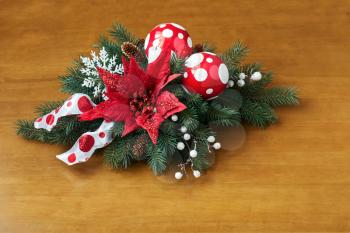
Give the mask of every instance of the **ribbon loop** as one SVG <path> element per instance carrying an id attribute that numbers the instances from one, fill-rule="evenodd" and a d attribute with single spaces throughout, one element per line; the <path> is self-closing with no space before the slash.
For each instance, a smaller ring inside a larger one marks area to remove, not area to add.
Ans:
<path id="1" fill-rule="evenodd" d="M 71 165 L 87 161 L 92 155 L 96 149 L 102 148 L 108 145 L 114 138 L 113 131 L 114 125 L 115 127 L 115 122 L 109 122 L 103 121 L 100 127 L 96 131 L 84 133 L 76 142 L 71 149 L 64 153 L 56 156 L 59 159 L 69 165 Z"/>
<path id="2" fill-rule="evenodd" d="M 102 148 L 106 146 L 113 141 L 114 137 L 113 130 L 116 124 L 115 122 L 111 122 L 103 121 L 99 128 L 93 132 L 87 132 L 80 136 L 71 149 L 64 153 L 56 156 L 59 159 L 69 165 L 87 161 L 92 155 L 96 149 Z M 50 131 L 55 127 L 58 121 L 62 117 L 72 115 L 79 115 L 92 109 L 96 106 L 88 96 L 84 94 L 78 93 L 73 95 L 66 100 L 62 106 L 39 118 L 34 122 L 34 127 L 38 129 L 44 129 Z"/>
<path id="3" fill-rule="evenodd" d="M 71 97 L 66 100 L 62 106 L 39 118 L 34 122 L 34 127 L 38 129 L 42 128 L 43 129 L 47 129 L 45 130 L 51 131 L 57 123 L 60 118 L 64 116 L 74 115 L 81 114 L 87 111 L 92 109 L 96 106 L 87 95 L 79 93 L 72 95 Z"/>

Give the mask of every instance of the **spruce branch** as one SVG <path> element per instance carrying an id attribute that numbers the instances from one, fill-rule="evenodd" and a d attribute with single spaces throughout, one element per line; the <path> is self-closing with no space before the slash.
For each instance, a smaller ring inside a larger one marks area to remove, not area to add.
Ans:
<path id="1" fill-rule="evenodd" d="M 157 146 L 163 148 L 164 148 L 164 150 L 168 155 L 172 155 L 175 152 L 177 144 L 178 137 L 176 136 L 177 134 L 178 133 L 170 134 L 160 131 L 159 137 L 157 142 Z"/>
<path id="2" fill-rule="evenodd" d="M 163 148 L 159 146 L 155 146 L 153 147 L 149 147 L 148 150 L 148 156 L 147 154 L 148 159 L 148 163 L 152 170 L 155 175 L 161 175 L 166 169 L 167 165 L 168 155 L 164 148 Z"/>
<path id="3" fill-rule="evenodd" d="M 296 92 L 295 88 L 287 87 L 273 87 L 268 89 L 264 89 L 261 94 L 251 98 L 256 101 L 261 103 L 265 103 L 271 106 L 272 107 L 284 106 L 291 105 L 296 105 L 299 103 L 299 99 Z"/>
<path id="4" fill-rule="evenodd" d="M 132 161 L 130 153 L 130 149 L 128 145 L 126 144 L 125 143 L 125 139 L 121 138 L 117 138 L 105 149 L 104 154 L 104 162 L 113 168 L 120 168 L 125 169 L 130 165 Z"/>
<path id="5" fill-rule="evenodd" d="M 170 62 L 170 69 L 172 74 L 180 73 L 181 75 L 184 71 L 184 69 L 185 59 L 182 59 L 178 57 L 174 54 L 172 54 Z"/>
<path id="6" fill-rule="evenodd" d="M 185 98 L 187 94 L 188 95 L 184 90 L 181 84 L 176 83 L 172 84 L 173 83 L 169 84 L 163 89 L 167 90 L 175 95 L 176 97 L 184 102 L 185 102 Z M 172 81 L 175 82 L 176 82 L 176 80 Z"/>
<path id="7" fill-rule="evenodd" d="M 207 113 L 207 119 L 209 123 L 215 124 L 219 126 L 236 126 L 240 124 L 240 112 L 234 109 L 217 104 L 213 102 L 212 102 Z"/>
<path id="8" fill-rule="evenodd" d="M 120 45 L 112 41 L 105 36 L 103 35 L 101 35 L 96 46 L 97 47 L 100 49 L 104 48 L 109 55 L 111 56 L 115 56 L 115 60 L 116 64 L 121 64 L 121 54 L 122 54 Z"/>
<path id="9" fill-rule="evenodd" d="M 45 115 L 49 113 L 55 109 L 59 108 L 63 103 L 65 101 L 49 101 L 51 102 L 47 102 L 40 105 L 35 108 L 35 112 L 40 116 Z"/>
<path id="10" fill-rule="evenodd" d="M 54 144 L 71 145 L 84 133 L 90 131 L 94 131 L 98 128 L 101 123 L 101 120 L 97 120 L 89 122 L 79 122 L 76 116 L 68 116 L 59 120 L 56 126 L 53 130 L 49 132 L 44 129 L 38 129 L 34 128 L 34 121 L 20 120 L 16 123 L 17 134 L 29 140 L 39 141 Z"/>
<path id="11" fill-rule="evenodd" d="M 128 31 L 126 27 L 121 24 L 116 23 L 116 24 L 113 25 L 111 30 L 109 31 L 111 36 L 115 38 L 119 44 L 122 44 L 124 42 L 130 42 L 134 44 L 137 44 L 138 40 L 138 38 L 133 35 Z"/>
<path id="12" fill-rule="evenodd" d="M 262 73 L 262 79 L 258 81 L 254 82 L 248 82 L 245 86 L 241 88 L 240 92 L 244 98 L 253 98 L 259 94 L 266 86 L 272 82 L 273 77 L 272 73 Z"/>
<path id="13" fill-rule="evenodd" d="M 16 123 L 16 131 L 17 135 L 20 135 L 26 139 L 31 140 L 39 141 L 44 142 L 48 142 L 49 134 L 47 131 L 42 130 L 38 130 L 34 128 L 34 121 L 20 120 L 19 119 Z"/>
<path id="14" fill-rule="evenodd" d="M 214 133 L 207 125 L 201 124 L 197 128 L 193 133 L 194 137 L 195 138 L 197 142 L 201 142 L 206 144 L 206 146 L 208 142 L 207 139 L 209 136 L 214 135 Z"/>
<path id="15" fill-rule="evenodd" d="M 238 68 L 239 73 L 244 73 L 249 76 L 250 75 L 254 73 L 254 72 L 261 71 L 262 67 L 263 66 L 259 63 L 252 63 L 248 64 L 245 64 L 239 67 Z"/>
<path id="16" fill-rule="evenodd" d="M 251 100 L 247 99 L 245 99 L 242 106 L 240 111 L 241 113 L 242 119 L 248 123 L 260 128 L 264 128 L 275 122 L 278 119 L 277 116 L 273 110 L 268 104 L 255 102 Z"/>
<path id="17" fill-rule="evenodd" d="M 195 108 L 191 108 L 189 107 L 183 111 L 179 113 L 179 117 L 181 124 L 187 128 L 189 132 L 191 132 L 197 128 L 199 124 L 198 115 Z"/>
<path id="18" fill-rule="evenodd" d="M 235 67 L 237 67 L 241 60 L 246 56 L 248 52 L 248 48 L 244 46 L 240 41 L 236 42 L 225 52 L 221 55 L 221 57 L 225 64 L 228 66 L 229 70 L 230 70 Z"/>
<path id="19" fill-rule="evenodd" d="M 203 50 L 204 52 L 208 52 L 215 53 L 216 48 L 214 48 L 216 47 L 208 42 L 204 42 L 202 46 L 203 46 Z"/>
<path id="20" fill-rule="evenodd" d="M 207 142 L 201 141 L 200 140 L 197 144 L 197 148 L 196 149 L 198 153 L 196 158 L 193 159 L 193 168 L 200 171 L 208 169 L 210 166 L 210 164 L 209 151 Z"/>
<path id="21" fill-rule="evenodd" d="M 76 66 L 77 67 L 72 67 L 68 69 L 67 74 L 62 76 L 59 76 L 62 86 L 61 88 L 62 92 L 71 94 L 80 93 L 87 94 L 90 98 L 94 99 L 93 91 L 89 88 L 82 86 L 83 83 L 86 76 L 82 74 L 79 70 L 80 67 Z"/>

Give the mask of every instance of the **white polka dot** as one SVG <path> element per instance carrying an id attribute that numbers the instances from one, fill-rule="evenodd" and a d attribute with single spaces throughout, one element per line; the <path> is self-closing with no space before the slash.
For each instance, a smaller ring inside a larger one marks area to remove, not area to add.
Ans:
<path id="1" fill-rule="evenodd" d="M 212 58 L 208 58 L 205 60 L 209 63 L 212 63 L 213 61 L 213 59 Z"/>
<path id="2" fill-rule="evenodd" d="M 169 29 L 165 29 L 162 33 L 162 35 L 166 38 L 171 38 L 173 35 L 173 31 Z"/>
<path id="3" fill-rule="evenodd" d="M 160 39 L 155 39 L 152 43 L 153 47 L 158 47 L 160 43 Z"/>
<path id="4" fill-rule="evenodd" d="M 183 75 L 185 79 L 186 78 L 188 77 L 188 73 L 186 72 L 185 71 Z"/>
<path id="5" fill-rule="evenodd" d="M 198 53 L 192 55 L 186 60 L 185 65 L 187 67 L 188 67 L 192 68 L 201 64 L 204 59 L 204 56 L 202 54 Z"/>
<path id="6" fill-rule="evenodd" d="M 153 46 L 149 48 L 148 53 L 148 63 L 152 63 L 153 62 L 158 58 L 161 53 L 162 49 L 158 47 L 153 47 Z"/>
<path id="7" fill-rule="evenodd" d="M 185 38 L 183 37 L 185 36 L 181 33 L 178 33 L 178 37 L 181 39 Z"/>
<path id="8" fill-rule="evenodd" d="M 203 52 L 207 54 L 216 56 L 217 55 L 211 52 Z"/>
<path id="9" fill-rule="evenodd" d="M 207 71 L 206 70 L 202 68 L 198 68 L 198 70 L 197 68 L 194 74 L 195 79 L 199 82 L 202 82 L 206 80 L 208 75 Z"/>
<path id="10" fill-rule="evenodd" d="M 170 24 L 177 28 L 183 30 L 187 30 L 185 28 L 175 23 L 172 23 Z"/>
<path id="11" fill-rule="evenodd" d="M 211 94 L 213 93 L 213 89 L 211 88 L 210 88 L 206 90 L 206 94 L 210 95 Z"/>
<path id="12" fill-rule="evenodd" d="M 192 48 L 192 41 L 190 37 L 187 38 L 187 43 L 190 48 Z"/>
<path id="13" fill-rule="evenodd" d="M 163 28 L 167 25 L 165 24 L 160 24 L 159 27 L 161 28 Z"/>
<path id="14" fill-rule="evenodd" d="M 144 49 L 146 49 L 148 45 L 150 37 L 150 34 L 147 34 L 144 45 Z"/>
<path id="15" fill-rule="evenodd" d="M 229 73 L 227 68 L 225 64 L 221 63 L 223 64 L 220 64 L 218 73 L 219 75 L 220 80 L 223 84 L 227 84 L 227 83 L 229 79 Z"/>

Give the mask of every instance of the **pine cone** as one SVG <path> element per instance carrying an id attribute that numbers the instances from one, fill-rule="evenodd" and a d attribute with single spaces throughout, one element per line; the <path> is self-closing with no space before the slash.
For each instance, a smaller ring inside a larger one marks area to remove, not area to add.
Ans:
<path id="1" fill-rule="evenodd" d="M 130 42 L 125 42 L 121 45 L 121 49 L 123 53 L 123 54 L 129 58 L 131 57 L 135 57 L 135 58 L 140 56 L 140 51 L 138 47 Z"/>
<path id="2" fill-rule="evenodd" d="M 132 146 L 131 151 L 132 149 L 132 157 L 137 160 L 142 160 L 144 155 L 145 155 L 147 143 L 147 135 L 140 135 L 135 141 Z"/>
<path id="3" fill-rule="evenodd" d="M 143 48 L 144 46 L 145 40 L 143 39 L 139 39 L 136 44 L 137 47 L 139 48 Z"/>
<path id="4" fill-rule="evenodd" d="M 204 49 L 202 44 L 195 44 L 194 48 L 193 49 L 194 53 L 196 53 L 203 52 Z"/>

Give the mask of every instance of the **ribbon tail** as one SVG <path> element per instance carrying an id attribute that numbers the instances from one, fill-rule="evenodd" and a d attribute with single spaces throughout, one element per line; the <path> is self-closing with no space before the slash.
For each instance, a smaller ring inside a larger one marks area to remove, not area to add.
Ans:
<path id="1" fill-rule="evenodd" d="M 85 112 L 90 110 L 96 106 L 88 96 L 84 94 L 78 93 L 73 95 L 65 101 L 63 105 L 60 107 L 41 117 L 37 119 L 34 123 L 34 127 L 38 129 L 46 129 L 47 131 L 51 131 L 56 125 L 59 119 L 64 116 L 74 115 L 81 114 Z"/>
<path id="2" fill-rule="evenodd" d="M 64 153 L 56 156 L 60 160 L 69 165 L 73 165 L 77 163 L 81 163 L 87 161 L 92 155 L 96 149 L 102 148 L 106 146 L 113 141 L 114 137 L 113 130 L 116 124 L 115 122 L 109 122 L 103 121 L 101 125 L 97 130 L 93 132 L 89 132 L 82 134 L 76 142 L 71 149 Z"/>

